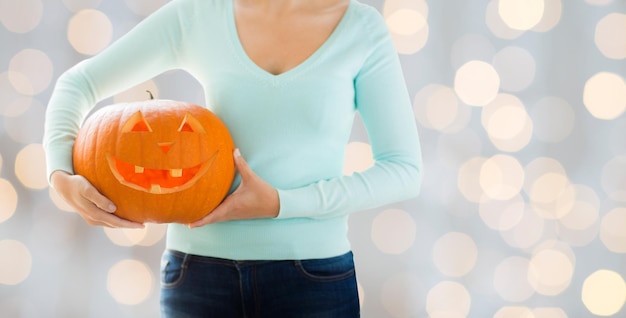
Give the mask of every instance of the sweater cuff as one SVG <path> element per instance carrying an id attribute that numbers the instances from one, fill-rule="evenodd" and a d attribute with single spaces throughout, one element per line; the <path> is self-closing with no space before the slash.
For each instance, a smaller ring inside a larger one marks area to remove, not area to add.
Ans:
<path id="1" fill-rule="evenodd" d="M 311 216 L 312 211 L 308 211 L 304 208 L 314 206 L 314 196 L 311 194 L 310 189 L 304 188 L 286 190 L 278 189 L 279 200 L 280 204 L 279 213 L 276 219 L 284 219 Z"/>
<path id="2" fill-rule="evenodd" d="M 72 158 L 72 145 L 67 146 L 63 145 L 54 145 L 54 151 L 50 151 L 46 153 L 46 167 L 48 182 L 50 182 L 50 179 L 53 172 L 59 170 L 65 171 L 71 174 L 75 174 L 74 173 Z"/>

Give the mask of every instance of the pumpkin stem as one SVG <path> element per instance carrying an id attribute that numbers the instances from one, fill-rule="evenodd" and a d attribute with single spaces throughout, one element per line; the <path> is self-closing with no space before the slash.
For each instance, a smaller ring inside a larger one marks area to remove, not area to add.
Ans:
<path id="1" fill-rule="evenodd" d="M 150 100 L 154 100 L 153 94 L 152 94 L 150 90 L 146 90 L 147 93 L 149 94 Z"/>

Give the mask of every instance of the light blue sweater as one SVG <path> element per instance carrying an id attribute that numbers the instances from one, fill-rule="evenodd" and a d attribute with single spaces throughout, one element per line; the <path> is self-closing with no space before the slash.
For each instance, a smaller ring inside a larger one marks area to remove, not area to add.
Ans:
<path id="1" fill-rule="evenodd" d="M 193 254 L 240 260 L 265 259 L 305 259 L 337 256 L 351 250 L 347 235 L 347 221 L 350 213 L 414 197 L 419 191 L 421 175 L 421 152 L 414 116 L 397 54 L 383 18 L 374 8 L 352 0 L 344 16 L 328 40 L 303 63 L 281 75 L 273 75 L 258 67 L 246 54 L 238 38 L 234 20 L 233 2 L 228 0 L 173 0 L 98 55 L 76 65 L 59 78 L 48 106 L 44 140 L 49 174 L 56 170 L 73 172 L 71 154 L 74 138 L 84 117 L 97 102 L 171 69 L 182 69 L 193 75 L 204 87 L 207 106 L 223 120 L 232 134 L 235 144 L 254 171 L 278 190 L 281 209 L 277 218 L 225 222 L 191 230 L 182 225 L 173 224 L 168 227 L 167 248 Z M 357 111 L 367 130 L 376 164 L 368 170 L 348 176 L 342 176 L 345 149 Z"/>

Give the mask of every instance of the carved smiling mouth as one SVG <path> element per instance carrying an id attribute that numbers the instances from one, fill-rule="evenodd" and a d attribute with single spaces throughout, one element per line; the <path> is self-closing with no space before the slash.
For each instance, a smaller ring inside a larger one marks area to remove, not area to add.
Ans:
<path id="1" fill-rule="evenodd" d="M 213 163 L 219 151 L 216 151 L 208 160 L 204 162 L 191 167 L 184 168 L 164 169 L 156 169 L 140 166 L 125 162 L 107 153 L 107 159 L 110 169 L 118 181 L 124 185 L 137 190 L 154 194 L 167 194 L 182 191 L 192 186 L 201 177 L 207 172 Z"/>

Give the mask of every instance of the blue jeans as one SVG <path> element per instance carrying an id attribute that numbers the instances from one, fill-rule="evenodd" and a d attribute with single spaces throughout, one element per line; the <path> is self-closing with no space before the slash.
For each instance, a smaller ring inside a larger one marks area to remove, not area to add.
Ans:
<path id="1" fill-rule="evenodd" d="M 360 316 L 360 310 L 352 252 L 326 259 L 275 261 L 237 261 L 192 255 L 167 249 L 163 254 L 161 266 L 161 307 L 162 317 L 168 317 L 263 318 L 289 318 L 293 317 L 330 318 L 351 318 Z"/>

